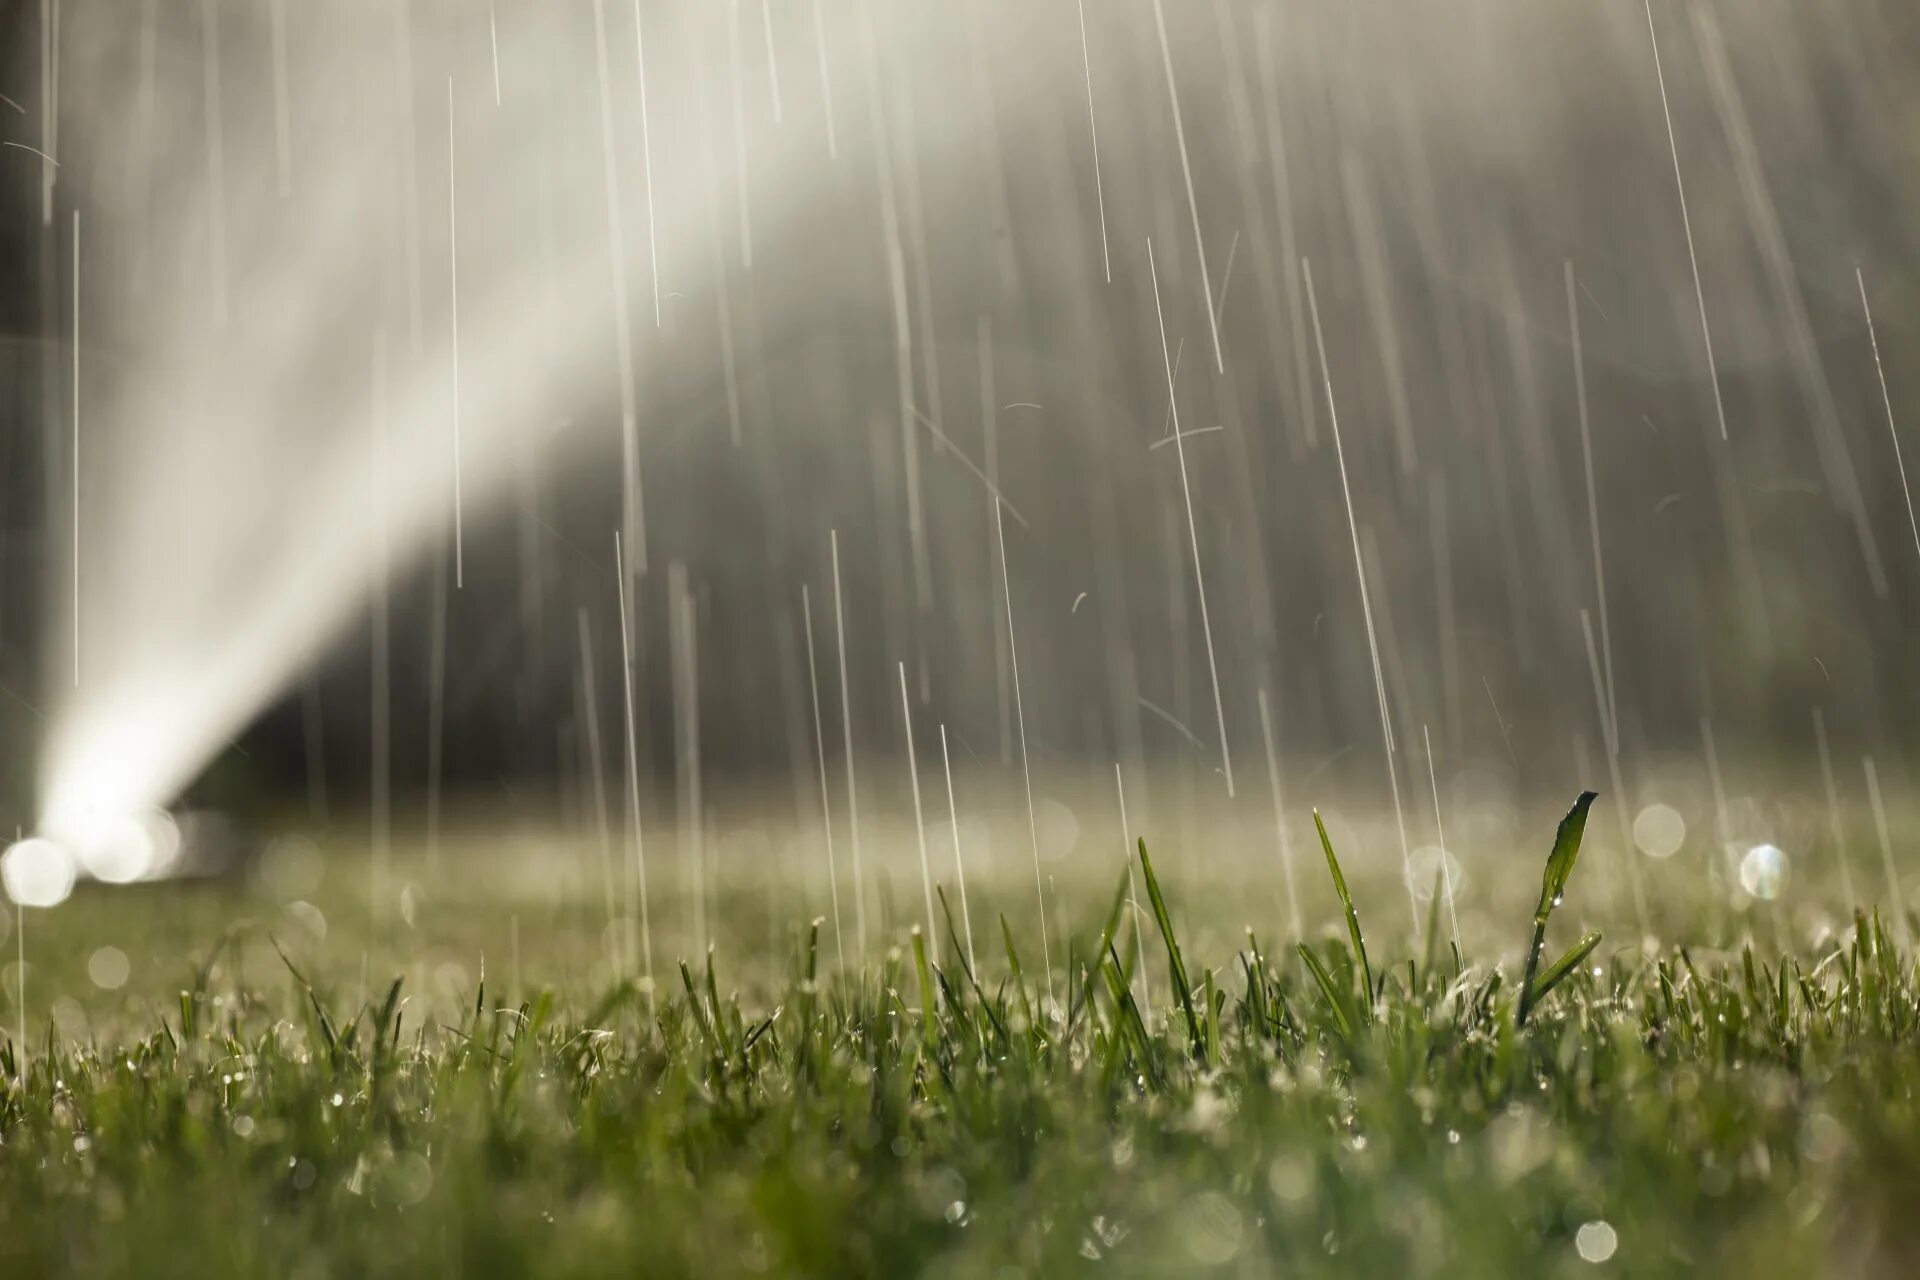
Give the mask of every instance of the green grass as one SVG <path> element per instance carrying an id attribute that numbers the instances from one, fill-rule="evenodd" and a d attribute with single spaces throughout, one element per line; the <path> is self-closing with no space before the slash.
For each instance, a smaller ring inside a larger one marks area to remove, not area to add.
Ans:
<path id="1" fill-rule="evenodd" d="M 189 963 L 176 998 L 70 1033 L 38 1020 L 32 1046 L 0 1048 L 0 1275 L 981 1275 L 1093 1273 L 1271 1275 L 1905 1275 L 1920 1265 L 1920 1219 L 1910 1211 L 1920 1168 L 1920 981 L 1876 915 L 1813 948 L 1601 951 L 1593 932 L 1544 965 L 1554 909 L 1567 899 L 1591 796 L 1582 796 L 1550 847 L 1534 920 L 1515 918 L 1499 949 L 1526 944 L 1519 976 L 1426 939 L 1411 957 L 1368 948 L 1335 848 L 1320 831 L 1346 930 L 1271 952 L 1250 933 L 1228 963 L 1205 966 L 1177 933 L 1191 887 L 1138 851 L 1151 920 L 1140 930 L 1125 885 L 1085 896 L 1087 919 L 1056 920 L 1057 991 L 1020 963 L 1021 926 L 1002 919 L 1000 956 L 973 972 L 949 919 L 936 957 L 918 934 L 855 976 L 823 971 L 834 944 L 809 926 L 738 996 L 723 952 L 664 968 L 657 993 L 630 983 L 503 992 L 498 963 L 466 991 L 415 1000 L 406 981 L 370 981 L 346 942 L 281 948 L 276 927 L 242 925 Z M 58 948 L 58 918 L 31 916 L 26 926 Z"/>

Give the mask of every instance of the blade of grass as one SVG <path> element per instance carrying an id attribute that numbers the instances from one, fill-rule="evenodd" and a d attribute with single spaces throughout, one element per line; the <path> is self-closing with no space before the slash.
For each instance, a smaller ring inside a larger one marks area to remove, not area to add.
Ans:
<path id="1" fill-rule="evenodd" d="M 1563 980 L 1578 968 L 1596 948 L 1602 937 L 1598 931 L 1591 931 L 1583 936 L 1574 946 L 1535 980 L 1530 1003 L 1536 1005 L 1542 1000 Z"/>
<path id="2" fill-rule="evenodd" d="M 926 940 L 919 926 L 915 925 L 911 932 L 911 942 L 920 995 L 923 1025 L 930 1035 L 936 1012 L 933 983 L 927 957 Z"/>
<path id="3" fill-rule="evenodd" d="M 1214 972 L 1210 967 L 1204 970 L 1204 983 L 1206 1018 L 1205 1029 L 1205 1059 L 1209 1070 L 1216 1069 L 1220 1066 L 1219 1025 L 1220 1012 L 1216 997 L 1216 986 Z"/>
<path id="4" fill-rule="evenodd" d="M 1016 991 L 1021 1002 L 1022 1012 L 1029 1033 L 1044 1036 L 1044 1031 L 1038 1024 L 1028 988 L 1018 956 L 1011 929 L 1006 917 L 1002 913 L 1000 920 L 1004 944 Z"/>
<path id="5" fill-rule="evenodd" d="M 1534 928 L 1520 991 L 1516 1022 L 1523 1027 L 1538 997 L 1534 982 L 1544 944 L 1546 927 L 1552 911 L 1561 901 L 1578 856 L 1590 807 L 1597 796 L 1593 791 L 1583 791 L 1560 823 L 1543 872 L 1542 887 L 1534 918 Z"/>
<path id="6" fill-rule="evenodd" d="M 1115 936 L 1125 907 L 1128 879 L 1124 870 L 1118 882 L 1094 955 L 1103 961 Z M 1090 1006 L 1093 994 L 1090 987 L 1082 985 L 1077 1001 L 1070 997 L 1066 1036 L 1069 1040 L 1080 1016 Z"/>
<path id="7" fill-rule="evenodd" d="M 1151 905 L 1168 953 L 1170 976 L 1187 1022 L 1192 1052 L 1196 1060 L 1204 1058 L 1204 1044 L 1200 1025 L 1192 1002 L 1190 985 L 1174 932 L 1168 909 L 1155 874 L 1144 838 L 1139 838 L 1138 848 Z"/>
<path id="8" fill-rule="evenodd" d="M 1323 994 L 1340 1034 L 1351 1043 L 1357 1032 L 1354 1015 L 1349 1006 L 1351 998 L 1335 981 L 1323 962 L 1306 943 L 1299 943 L 1297 950 L 1310 975 Z"/>
<path id="9" fill-rule="evenodd" d="M 1363 982 L 1363 1016 L 1370 1021 L 1373 998 L 1372 974 L 1356 909 L 1320 812 L 1316 808 L 1313 812 L 1314 823 L 1336 891 L 1342 903 L 1353 954 Z"/>

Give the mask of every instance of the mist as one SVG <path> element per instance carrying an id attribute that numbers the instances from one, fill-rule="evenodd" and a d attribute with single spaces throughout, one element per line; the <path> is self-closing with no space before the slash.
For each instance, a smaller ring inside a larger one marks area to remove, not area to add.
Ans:
<path id="1" fill-rule="evenodd" d="M 872 762 L 867 787 L 902 789 L 899 664 L 917 725 L 947 727 L 962 771 L 1046 786 L 1179 776 L 1182 795 L 1266 804 L 1268 744 L 1290 774 L 1388 806 L 1432 760 L 1521 793 L 1701 756 L 1703 722 L 1756 770 L 1814 752 L 1814 710 L 1844 755 L 1877 749 L 1901 778 L 1920 547 L 1898 455 L 1913 398 L 1914 19 L 1902 5 L 1174 4 L 891 6 L 856 4 L 63 4 L 54 45 L 14 40 L 18 109 L 5 117 L 19 308 L 9 390 L 5 678 L 34 777 L 15 779 L 21 820 L 77 847 L 226 773 L 245 795 L 363 812 L 465 799 L 546 813 L 591 768 L 681 808 L 738 792 L 812 806 L 818 753 Z"/>

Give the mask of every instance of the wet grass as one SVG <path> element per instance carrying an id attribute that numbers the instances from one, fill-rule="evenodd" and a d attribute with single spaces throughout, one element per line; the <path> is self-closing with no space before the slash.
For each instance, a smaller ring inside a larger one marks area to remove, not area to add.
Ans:
<path id="1" fill-rule="evenodd" d="M 1002 921 L 999 954 L 972 969 L 949 918 L 936 956 L 918 933 L 856 977 L 825 973 L 820 923 L 799 931 L 773 977 L 736 996 L 724 954 L 671 966 L 657 987 L 513 991 L 481 975 L 457 999 L 411 1000 L 406 980 L 366 984 L 360 957 L 280 951 L 269 965 L 235 963 L 248 929 L 212 943 L 172 1001 L 117 1029 L 65 1035 L 48 1023 L 0 1052 L 0 1275 L 910 1274 L 1745 1275 L 1910 1275 L 1920 1259 L 1910 1192 L 1920 1174 L 1920 981 L 1892 926 L 1863 913 L 1845 936 L 1801 950 L 1600 950 L 1598 934 L 1582 934 L 1551 963 L 1554 909 L 1571 895 L 1590 796 L 1581 797 L 1546 851 L 1538 909 L 1502 945 L 1527 944 L 1517 974 L 1439 943 L 1433 917 L 1413 956 L 1369 946 L 1332 841 L 1321 840 L 1347 929 L 1286 950 L 1249 934 L 1228 965 L 1196 968 L 1177 931 L 1186 887 L 1141 847 L 1135 868 L 1151 910 L 1136 910 L 1126 880 L 1081 902 L 1086 918 L 1056 922 L 1057 990 L 1019 954 L 1025 931 Z"/>

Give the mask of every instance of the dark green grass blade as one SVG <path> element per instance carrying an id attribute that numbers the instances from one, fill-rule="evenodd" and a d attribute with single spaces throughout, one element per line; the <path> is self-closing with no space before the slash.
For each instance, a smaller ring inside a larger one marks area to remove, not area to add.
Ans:
<path id="1" fill-rule="evenodd" d="M 1214 971 L 1208 967 L 1204 972 L 1205 1012 L 1205 1060 L 1209 1069 L 1217 1069 L 1220 1063 L 1219 1023 L 1221 1014 L 1216 998 L 1217 994 Z"/>
<path id="2" fill-rule="evenodd" d="M 1097 962 L 1103 962 L 1115 936 L 1125 907 L 1127 883 L 1127 875 L 1123 869 L 1102 928 L 1095 954 Z M 1070 991 L 1068 1023 L 1065 1035 L 1070 1040 L 1080 1018 L 1092 1003 L 1092 989 L 1084 983 L 1079 990 L 1077 1000 Z"/>
<path id="3" fill-rule="evenodd" d="M 1597 796 L 1593 791 L 1583 791 L 1560 824 L 1543 873 L 1541 894 L 1536 908 L 1533 932 L 1520 991 L 1516 1020 L 1519 1025 L 1524 1025 L 1539 994 L 1535 989 L 1535 978 L 1544 944 L 1547 922 L 1554 908 L 1561 901 L 1578 856 L 1590 807 Z"/>
<path id="4" fill-rule="evenodd" d="M 707 1045 L 710 1051 L 714 1050 L 716 1039 L 690 970 L 683 958 L 678 964 L 687 998 L 687 1005 L 699 1030 L 702 1042 Z"/>
<path id="5" fill-rule="evenodd" d="M 1373 999 L 1372 975 L 1357 911 L 1319 811 L 1313 810 L 1314 822 L 1332 880 L 1343 907 L 1353 953 L 1364 984 L 1362 1003 L 1369 1018 Z"/>
<path id="6" fill-rule="evenodd" d="M 1306 943 L 1299 943 L 1297 949 L 1312 978 L 1320 989 L 1341 1035 L 1351 1042 L 1357 1031 L 1351 1006 L 1351 998 L 1333 978 L 1320 959 Z"/>
<path id="7" fill-rule="evenodd" d="M 1597 947 L 1602 935 L 1597 931 L 1591 931 L 1583 936 L 1571 949 L 1535 979 L 1532 990 L 1530 1004 L 1536 1005 L 1548 995 L 1558 984 L 1578 968 Z"/>
<path id="8" fill-rule="evenodd" d="M 1543 914 L 1550 911 L 1564 893 L 1578 857 L 1590 808 L 1598 793 L 1583 791 L 1558 827 L 1554 844 L 1548 858 L 1543 876 L 1542 892 L 1537 910 Z"/>
<path id="9" fill-rule="evenodd" d="M 934 986 L 927 956 L 925 936 L 916 925 L 911 934 L 911 943 L 920 996 L 922 1017 L 926 1026 L 930 1027 L 936 1013 Z"/>
<path id="10" fill-rule="evenodd" d="M 962 932 L 957 927 L 943 886 L 936 885 L 935 890 L 947 928 L 947 936 L 958 967 L 971 979 L 973 975 L 965 952 Z"/>
<path id="11" fill-rule="evenodd" d="M 1438 942 L 1439 914 L 1447 869 L 1443 860 L 1442 865 L 1434 878 L 1425 925 L 1422 972 L 1430 975 L 1434 971 L 1437 963 L 1436 950 Z"/>
<path id="12" fill-rule="evenodd" d="M 1000 918 L 1003 941 L 1015 990 L 1019 997 L 1023 1014 L 1029 1033 L 1044 1036 L 1044 1029 L 1038 1024 L 1009 923 L 1003 913 Z"/>
<path id="13" fill-rule="evenodd" d="M 390 1036 L 392 1041 L 397 1043 L 397 1013 L 403 977 L 396 977 L 389 987 L 373 1025 L 375 1062 L 381 1061 L 382 1039 Z"/>
<path id="14" fill-rule="evenodd" d="M 1153 912 L 1167 949 L 1171 980 L 1187 1022 L 1193 1055 L 1197 1061 L 1204 1057 L 1205 1049 L 1201 1027 L 1191 999 L 1191 990 L 1168 910 L 1154 871 L 1145 841 L 1142 837 L 1137 844 Z"/>
<path id="15" fill-rule="evenodd" d="M 1110 945 L 1101 970 L 1118 1013 L 1120 1039 L 1131 1040 L 1136 1058 L 1151 1079 L 1158 1085 L 1163 1079 L 1154 1049 L 1152 1036 L 1134 999 L 1117 951 Z"/>

